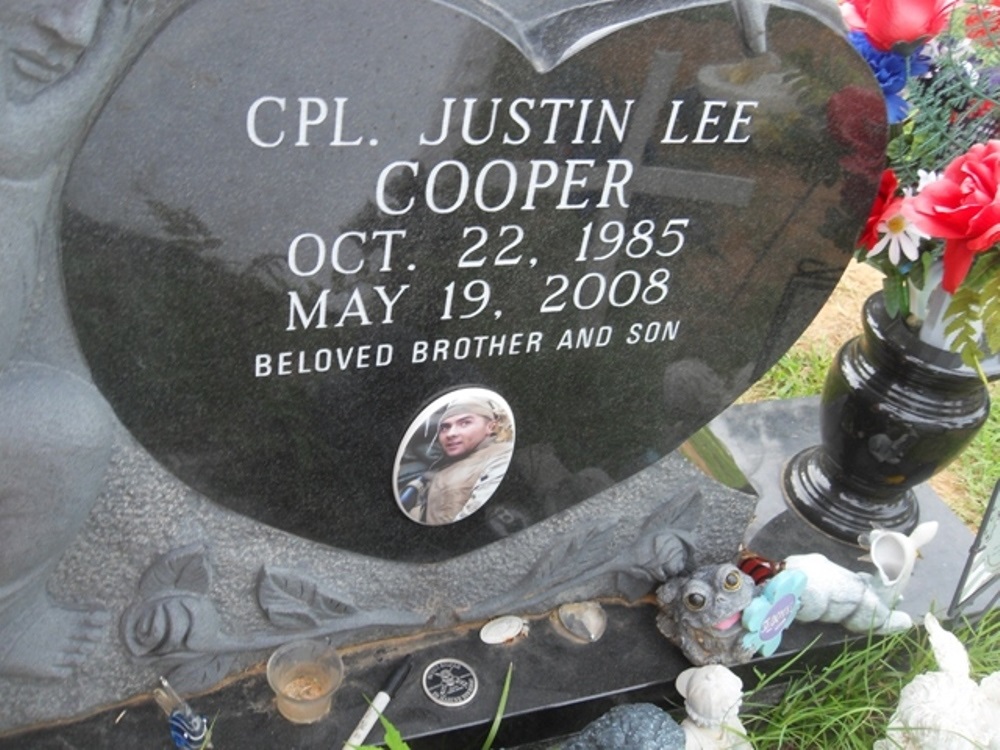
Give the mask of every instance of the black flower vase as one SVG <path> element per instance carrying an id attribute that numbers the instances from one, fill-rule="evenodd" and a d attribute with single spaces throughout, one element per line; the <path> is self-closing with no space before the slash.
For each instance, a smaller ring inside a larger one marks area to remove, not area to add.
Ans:
<path id="1" fill-rule="evenodd" d="M 989 391 L 976 372 L 963 364 L 958 355 L 923 342 L 902 319 L 888 316 L 881 292 L 869 298 L 864 307 L 863 334 L 844 345 L 828 373 L 821 401 L 821 443 L 794 456 L 784 468 L 783 487 L 788 504 L 813 526 L 836 539 L 858 545 L 858 536 L 877 527 L 908 533 L 919 523 L 919 507 L 912 488 L 942 469 L 963 451 L 989 417 Z M 1000 373 L 987 371 L 991 379 Z"/>

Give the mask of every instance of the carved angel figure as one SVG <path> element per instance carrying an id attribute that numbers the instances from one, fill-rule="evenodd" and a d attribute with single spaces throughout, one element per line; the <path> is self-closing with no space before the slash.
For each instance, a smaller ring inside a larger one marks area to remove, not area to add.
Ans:
<path id="1" fill-rule="evenodd" d="M 115 423 L 111 410 L 92 384 L 73 346 L 62 293 L 58 256 L 61 190 L 68 168 L 95 105 L 111 84 L 141 18 L 147 18 L 153 3 L 142 0 L 5 0 L 0 6 L 0 227 L 0 434 L 0 676 L 65 677 L 85 658 L 110 618 L 97 604 L 70 605 L 54 601 L 45 589 L 51 572 L 79 530 L 97 498 L 110 455 Z"/>

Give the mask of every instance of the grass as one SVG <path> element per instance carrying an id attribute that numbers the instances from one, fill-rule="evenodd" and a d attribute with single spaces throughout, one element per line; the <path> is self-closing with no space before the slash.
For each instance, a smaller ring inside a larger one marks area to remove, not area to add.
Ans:
<path id="1" fill-rule="evenodd" d="M 916 674 L 937 669 L 926 634 L 921 628 L 905 632 L 846 644 L 836 657 L 824 668 L 800 666 L 809 653 L 763 680 L 746 698 L 744 723 L 756 750 L 807 750 L 833 748 L 840 750 L 868 750 L 881 738 L 898 702 L 900 691 Z M 1000 473 L 1000 382 L 990 386 L 992 404 L 990 418 L 969 447 L 947 468 L 951 475 L 946 492 L 938 492 L 964 522 L 974 527 L 979 524 Z M 745 402 L 819 395 L 837 349 L 824 341 L 800 341 L 739 400 Z M 975 678 L 1000 670 L 1000 609 L 985 614 L 977 624 L 965 623 L 955 633 L 968 648 Z M 783 685 L 782 697 L 776 704 L 763 697 Z"/>
<path id="2" fill-rule="evenodd" d="M 800 344 L 790 350 L 739 399 L 741 403 L 816 395 L 821 393 L 826 376 L 837 350 L 822 343 L 806 345 Z"/>
<path id="3" fill-rule="evenodd" d="M 990 385 L 992 405 L 988 421 L 967 449 L 948 468 L 953 479 L 948 485 L 948 491 L 939 491 L 943 499 L 968 526 L 977 527 L 997 481 L 1000 477 L 1000 381 Z M 790 350 L 753 386 L 740 399 L 740 404 L 766 400 L 817 395 L 821 393 L 827 372 L 836 354 L 836 350 L 822 342 L 812 343 L 800 343 Z"/>
<path id="4" fill-rule="evenodd" d="M 962 486 L 968 496 L 978 502 L 977 509 L 980 517 L 1000 475 L 1000 382 L 995 382 L 990 388 L 992 402 L 990 418 L 972 443 L 954 465 Z"/>
<path id="5" fill-rule="evenodd" d="M 856 642 L 846 645 L 828 666 L 821 668 L 804 668 L 792 663 L 763 680 L 744 702 L 744 723 L 751 741 L 757 750 L 804 750 L 834 748 L 838 750 L 870 750 L 874 741 L 881 738 L 898 701 L 901 689 L 918 674 L 937 669 L 926 634 L 921 628 L 883 637 L 872 637 L 860 646 Z M 973 675 L 977 679 L 1000 669 L 1000 612 L 993 610 L 975 624 L 966 622 L 954 630 L 969 652 Z M 777 705 L 758 701 L 771 685 L 788 683 Z"/>

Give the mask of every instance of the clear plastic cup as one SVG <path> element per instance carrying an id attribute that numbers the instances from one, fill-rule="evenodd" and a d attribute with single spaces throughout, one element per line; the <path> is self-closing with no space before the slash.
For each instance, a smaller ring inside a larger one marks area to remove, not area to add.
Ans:
<path id="1" fill-rule="evenodd" d="M 334 693 L 343 680 L 344 667 L 341 657 L 331 645 L 321 640 L 303 640 L 289 643 L 278 648 L 268 660 L 266 669 L 267 679 L 276 696 L 277 709 L 287 719 L 295 723 L 313 723 L 329 713 Z"/>

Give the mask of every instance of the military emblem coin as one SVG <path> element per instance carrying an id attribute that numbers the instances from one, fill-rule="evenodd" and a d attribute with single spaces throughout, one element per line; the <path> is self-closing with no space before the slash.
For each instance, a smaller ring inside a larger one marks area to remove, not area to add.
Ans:
<path id="1" fill-rule="evenodd" d="M 424 670 L 422 682 L 424 691 L 432 701 L 442 706 L 457 707 L 471 702 L 475 696 L 478 688 L 478 679 L 474 671 L 465 663 L 454 659 L 446 658 L 435 661 Z"/>

